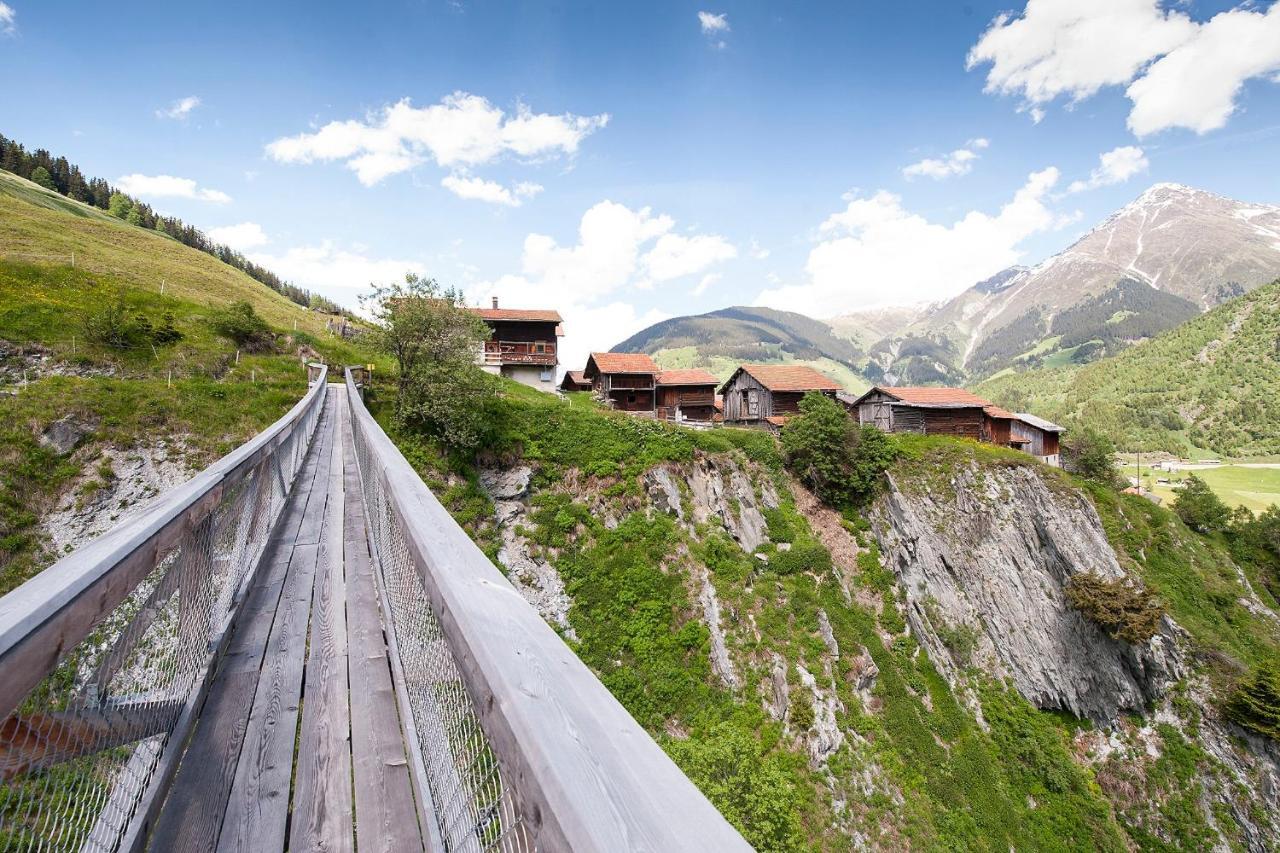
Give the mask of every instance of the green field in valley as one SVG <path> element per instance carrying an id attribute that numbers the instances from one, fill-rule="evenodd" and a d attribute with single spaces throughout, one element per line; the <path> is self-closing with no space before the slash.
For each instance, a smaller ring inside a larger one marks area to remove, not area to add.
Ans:
<path id="1" fill-rule="evenodd" d="M 1173 501 L 1177 494 L 1176 484 L 1192 474 L 1201 478 L 1230 506 L 1244 506 L 1257 513 L 1274 504 L 1280 505 L 1280 463 L 1241 463 L 1199 467 L 1194 470 L 1180 470 L 1171 472 L 1152 468 L 1144 463 L 1141 468 L 1142 488 L 1149 489 L 1167 504 Z M 1131 457 L 1122 466 L 1124 476 L 1133 477 L 1138 471 Z M 1168 480 L 1167 484 L 1159 483 L 1160 478 Z"/>

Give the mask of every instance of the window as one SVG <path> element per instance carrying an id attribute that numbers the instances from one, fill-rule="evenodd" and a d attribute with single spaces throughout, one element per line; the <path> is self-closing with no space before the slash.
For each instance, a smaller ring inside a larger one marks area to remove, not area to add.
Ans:
<path id="1" fill-rule="evenodd" d="M 540 380 L 546 382 L 553 381 L 554 376 L 554 372 L 550 369 L 543 369 L 540 374 Z"/>
<path id="2" fill-rule="evenodd" d="M 532 346 L 533 348 L 533 352 L 537 354 L 544 354 L 546 351 L 546 346 L 547 346 L 545 342 L 534 342 Z"/>
<path id="3" fill-rule="evenodd" d="M 634 404 L 636 401 L 636 394 L 629 394 L 627 400 L 628 404 Z"/>
<path id="4" fill-rule="evenodd" d="M 759 417 L 759 397 L 757 389 L 751 389 L 745 392 L 747 404 L 747 412 L 749 416 L 755 417 Z"/>

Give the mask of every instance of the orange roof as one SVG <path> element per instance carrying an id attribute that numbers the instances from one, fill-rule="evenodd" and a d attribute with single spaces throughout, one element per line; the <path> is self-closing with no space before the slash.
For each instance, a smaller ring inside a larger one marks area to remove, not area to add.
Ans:
<path id="1" fill-rule="evenodd" d="M 1014 419 L 1017 417 L 1012 413 L 995 405 L 989 405 L 984 408 L 984 412 L 989 416 L 993 418 L 1004 419 Z"/>
<path id="2" fill-rule="evenodd" d="M 767 389 L 774 392 L 822 390 L 837 391 L 843 390 L 843 386 L 811 367 L 800 365 L 774 364 L 763 365 L 759 364 L 743 364 L 738 369 L 746 372 Z"/>
<path id="3" fill-rule="evenodd" d="M 715 385 L 718 381 L 715 376 L 702 369 L 676 369 L 674 370 L 665 370 L 658 374 L 657 385 L 673 386 L 678 385 Z"/>
<path id="4" fill-rule="evenodd" d="M 590 384 L 584 376 L 583 371 L 567 371 L 565 375 L 562 379 L 562 385 L 566 381 L 575 384 Z"/>
<path id="5" fill-rule="evenodd" d="M 877 386 L 873 390 L 880 390 L 906 403 L 920 405 L 938 405 L 992 407 L 990 402 L 961 388 L 913 386 Z M 1007 413 L 1000 417 L 1013 417 Z"/>
<path id="6" fill-rule="evenodd" d="M 502 321 L 513 321 L 562 322 L 562 317 L 557 311 L 546 309 L 517 309 L 495 308 L 471 308 L 470 310 L 485 320 Z"/>
<path id="7" fill-rule="evenodd" d="M 780 427 L 785 426 L 789 419 L 789 416 L 770 416 L 764 419 L 770 424 L 776 427 Z"/>
<path id="8" fill-rule="evenodd" d="M 625 353 L 599 352 L 590 354 L 589 361 L 594 361 L 597 368 L 601 373 L 609 373 L 658 374 L 660 370 L 657 365 L 649 355 L 641 353 Z"/>

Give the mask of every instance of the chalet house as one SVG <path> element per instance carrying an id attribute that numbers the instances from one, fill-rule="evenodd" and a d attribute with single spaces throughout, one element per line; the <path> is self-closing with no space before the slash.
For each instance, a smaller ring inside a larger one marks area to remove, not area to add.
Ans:
<path id="1" fill-rule="evenodd" d="M 962 388 L 877 386 L 856 398 L 841 400 L 861 423 L 875 426 L 885 432 L 909 432 L 967 438 L 1022 450 L 1036 456 L 1051 465 L 1058 465 L 1058 435 L 1063 429 L 1034 416 L 1009 412 Z"/>
<path id="2" fill-rule="evenodd" d="M 558 362 L 558 338 L 563 336 L 562 319 L 558 312 L 553 310 L 500 308 L 496 296 L 490 308 L 477 308 L 469 309 L 485 321 L 492 333 L 477 355 L 477 361 L 486 371 L 513 379 L 526 385 L 548 391 L 553 390 Z"/>
<path id="3" fill-rule="evenodd" d="M 583 371 L 583 378 L 591 383 L 593 391 L 616 409 L 624 411 L 655 413 L 657 377 L 661 370 L 648 354 L 600 352 L 591 354 Z"/>
<path id="4" fill-rule="evenodd" d="M 709 423 L 715 418 L 715 393 L 717 380 L 715 376 L 702 369 L 663 370 L 657 377 L 656 400 L 656 413 L 659 418 L 678 422 L 686 421 Z"/>
<path id="5" fill-rule="evenodd" d="M 724 422 L 728 424 L 780 427 L 789 416 L 798 412 L 799 403 L 806 393 L 815 391 L 834 398 L 843 389 L 838 383 L 821 373 L 807 366 L 780 364 L 763 365 L 741 364 L 719 390 L 723 400 Z"/>
<path id="6" fill-rule="evenodd" d="M 566 392 L 583 392 L 592 390 L 592 383 L 584 377 L 583 371 L 567 371 L 564 375 L 559 386 L 560 390 Z"/>

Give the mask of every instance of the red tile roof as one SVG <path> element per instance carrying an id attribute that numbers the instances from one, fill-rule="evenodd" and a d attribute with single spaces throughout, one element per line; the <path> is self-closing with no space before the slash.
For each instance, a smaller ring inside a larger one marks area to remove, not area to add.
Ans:
<path id="1" fill-rule="evenodd" d="M 902 386 L 877 386 L 877 389 L 897 398 L 906 403 L 920 405 L 938 405 L 992 407 L 990 402 L 963 389 L 946 387 Z"/>
<path id="2" fill-rule="evenodd" d="M 1012 413 L 995 405 L 989 405 L 984 407 L 984 411 L 989 417 L 1000 419 L 1014 419 L 1017 417 Z"/>
<path id="3" fill-rule="evenodd" d="M 660 370 L 658 366 L 649 355 L 641 353 L 624 353 L 599 352 L 590 354 L 590 359 L 594 361 L 596 366 L 601 373 L 659 374 Z"/>
<path id="4" fill-rule="evenodd" d="M 566 381 L 570 383 L 581 385 L 590 384 L 588 380 L 585 377 L 583 371 L 567 371 L 565 375 L 562 379 L 562 386 Z"/>
<path id="5" fill-rule="evenodd" d="M 719 382 L 715 376 L 702 369 L 677 369 L 673 370 L 665 370 L 658 374 L 657 384 L 661 386 L 692 385 L 715 385 Z"/>
<path id="6" fill-rule="evenodd" d="M 811 367 L 800 365 L 772 364 L 767 365 L 753 364 L 742 364 L 739 369 L 748 373 L 767 389 L 774 392 L 822 390 L 827 391 L 843 391 L 843 386 Z"/>
<path id="7" fill-rule="evenodd" d="M 470 310 L 485 320 L 502 321 L 513 321 L 562 322 L 562 317 L 557 311 L 545 309 L 517 309 L 495 308 L 471 308 Z"/>

